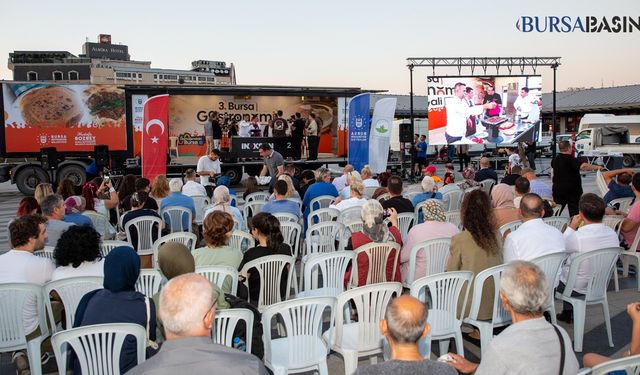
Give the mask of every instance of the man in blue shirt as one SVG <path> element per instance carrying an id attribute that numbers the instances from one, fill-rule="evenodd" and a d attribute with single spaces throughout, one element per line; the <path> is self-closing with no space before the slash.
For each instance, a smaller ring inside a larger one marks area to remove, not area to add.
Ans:
<path id="1" fill-rule="evenodd" d="M 69 196 L 65 201 L 65 216 L 63 221 L 74 224 L 79 225 L 88 225 L 95 229 L 92 220 L 87 216 L 81 214 L 85 209 L 86 202 L 84 197 L 78 196 Z"/>
<path id="2" fill-rule="evenodd" d="M 294 215 L 299 219 L 301 215 L 300 207 L 296 202 L 286 199 L 286 195 L 288 188 L 286 181 L 282 180 L 278 180 L 275 184 L 274 188 L 275 200 L 268 203 L 263 206 L 262 211 L 270 213 L 289 213 Z"/>
<path id="3" fill-rule="evenodd" d="M 427 158 L 426 160 L 427 153 L 427 149 L 428 145 L 426 142 L 426 137 L 423 133 L 423 135 L 421 135 L 420 140 L 416 145 L 416 152 L 417 162 L 420 172 L 427 164 Z"/>
<path id="4" fill-rule="evenodd" d="M 303 198 L 304 220 L 305 232 L 307 228 L 307 218 L 311 210 L 310 205 L 311 201 L 316 198 L 325 195 L 329 195 L 335 197 L 339 195 L 338 191 L 334 185 L 330 183 L 331 179 L 331 173 L 328 168 L 321 167 L 316 172 L 316 183 L 312 184 L 307 190 Z M 320 207 L 315 207 L 312 209 L 317 209 Z"/>
<path id="5" fill-rule="evenodd" d="M 172 178 L 169 183 L 171 194 L 162 200 L 160 210 L 161 211 L 169 207 L 182 207 L 190 210 L 192 214 L 192 220 L 194 220 L 196 215 L 194 199 L 181 193 L 181 191 L 183 184 L 182 180 L 178 178 Z M 183 231 L 190 231 L 191 227 L 187 215 L 182 215 L 182 227 Z M 163 220 L 166 222 L 168 215 L 162 215 Z"/>
<path id="6" fill-rule="evenodd" d="M 603 178 L 609 189 L 603 198 L 606 205 L 608 205 L 612 200 L 622 198 L 631 197 L 635 196 L 631 188 L 631 183 L 633 175 L 636 172 L 632 169 L 621 169 L 608 171 L 602 173 Z"/>

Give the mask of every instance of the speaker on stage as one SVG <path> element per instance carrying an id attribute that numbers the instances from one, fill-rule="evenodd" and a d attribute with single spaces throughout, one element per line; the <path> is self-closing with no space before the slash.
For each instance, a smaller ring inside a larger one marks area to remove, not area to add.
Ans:
<path id="1" fill-rule="evenodd" d="M 399 141 L 405 143 L 413 142 L 413 136 L 411 128 L 411 123 L 401 123 L 400 126 L 399 139 L 400 137 Z"/>
<path id="2" fill-rule="evenodd" d="M 100 169 L 104 167 L 109 167 L 110 163 L 110 154 L 108 145 L 95 145 L 94 148 L 94 159 L 97 167 Z"/>
<path id="3" fill-rule="evenodd" d="M 41 164 L 44 170 L 53 170 L 57 169 L 58 165 L 58 158 L 57 149 L 54 147 L 47 147 L 45 148 L 41 148 L 40 152 Z"/>

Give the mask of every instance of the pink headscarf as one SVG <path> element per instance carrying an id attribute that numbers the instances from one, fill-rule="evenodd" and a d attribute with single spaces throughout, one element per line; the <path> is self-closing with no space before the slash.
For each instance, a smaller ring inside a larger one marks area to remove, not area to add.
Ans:
<path id="1" fill-rule="evenodd" d="M 515 208 L 513 201 L 515 194 L 512 186 L 505 184 L 501 183 L 496 185 L 492 188 L 491 195 L 492 201 L 494 208 L 498 209 L 507 208 Z"/>

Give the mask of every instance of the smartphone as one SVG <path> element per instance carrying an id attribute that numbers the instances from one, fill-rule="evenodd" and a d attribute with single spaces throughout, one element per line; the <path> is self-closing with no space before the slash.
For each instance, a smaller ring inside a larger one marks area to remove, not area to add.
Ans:
<path id="1" fill-rule="evenodd" d="M 110 182 L 110 177 L 108 176 L 104 176 L 104 183 L 106 184 Z"/>
<path id="2" fill-rule="evenodd" d="M 390 213 L 389 209 L 384 209 L 383 212 L 383 219 L 385 219 L 389 217 L 390 217 L 391 213 Z"/>

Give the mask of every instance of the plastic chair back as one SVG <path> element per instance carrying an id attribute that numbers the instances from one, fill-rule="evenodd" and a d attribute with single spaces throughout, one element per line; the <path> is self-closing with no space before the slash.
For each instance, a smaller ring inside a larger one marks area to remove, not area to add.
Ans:
<path id="1" fill-rule="evenodd" d="M 341 223 L 331 221 L 333 222 L 323 222 L 313 225 L 307 229 L 307 232 L 305 238 L 305 254 L 318 253 L 323 253 L 336 251 L 336 242 L 341 242 L 341 237 L 345 230 L 345 226 Z"/>
<path id="2" fill-rule="evenodd" d="M 507 236 L 509 233 L 514 231 L 518 229 L 521 224 L 524 223 L 520 220 L 516 220 L 505 224 L 500 227 L 499 230 L 503 238 Z"/>
<path id="3" fill-rule="evenodd" d="M 571 293 L 574 288 L 578 275 L 579 270 L 583 267 L 583 272 L 587 269 L 590 276 L 585 295 L 585 300 L 587 303 L 593 301 L 606 300 L 607 287 L 615 264 L 622 250 L 621 248 L 604 248 L 606 249 L 595 250 L 580 254 L 572 260 L 563 296 L 570 297 Z"/>
<path id="4" fill-rule="evenodd" d="M 409 273 L 405 284 L 410 285 L 419 278 L 444 272 L 450 251 L 451 243 L 451 238 L 438 238 L 421 242 L 415 245 L 410 250 Z M 416 268 L 418 260 L 425 263 L 425 275 L 416 275 Z"/>
<path id="5" fill-rule="evenodd" d="M 508 323 L 512 320 L 510 314 L 505 311 L 504 307 L 499 298 L 500 284 L 500 277 L 506 266 L 504 264 L 485 269 L 476 275 L 473 284 L 474 291 L 468 319 L 471 320 L 478 320 L 479 309 L 482 301 L 482 290 L 487 279 L 492 278 L 494 286 L 493 307 L 492 322 L 493 326 L 503 325 Z"/>
<path id="6" fill-rule="evenodd" d="M 127 241 L 132 245 L 132 229 L 135 229 L 137 234 L 137 247 L 134 247 L 139 255 L 149 255 L 153 254 L 154 232 L 156 238 L 161 238 L 161 229 L 163 222 L 161 219 L 154 216 L 142 216 L 128 221 L 125 226 L 125 232 L 127 237 Z"/>
<path id="7" fill-rule="evenodd" d="M 289 270 L 286 282 L 286 290 L 284 300 L 288 299 L 292 283 L 292 277 L 295 273 L 294 265 L 296 260 L 292 256 L 280 255 L 270 255 L 256 259 L 245 264 L 240 273 L 245 274 L 251 272 L 258 272 L 260 279 L 260 288 L 257 306 L 259 310 L 263 310 L 267 306 L 283 301 L 280 291 L 281 280 L 285 269 Z M 250 290 L 250 281 L 248 277 L 244 282 Z"/>
<path id="8" fill-rule="evenodd" d="M 333 200 L 335 199 L 335 197 L 330 195 L 323 195 L 315 198 L 310 201 L 309 207 L 309 211 L 312 212 L 319 209 L 328 208 Z"/>
<path id="9" fill-rule="evenodd" d="M 281 224 L 285 222 L 292 222 L 297 223 L 299 220 L 297 216 L 293 214 L 284 212 L 277 212 L 271 214 L 276 217 Z"/>
<path id="10" fill-rule="evenodd" d="M 400 231 L 403 243 L 405 243 L 407 239 L 408 233 L 411 228 L 417 220 L 415 215 L 411 213 L 400 213 L 397 218 L 399 231 Z"/>
<path id="11" fill-rule="evenodd" d="M 246 353 L 251 353 L 251 348 L 252 342 L 254 314 L 251 310 L 243 308 L 232 308 L 234 309 L 217 310 L 212 328 L 212 334 L 213 342 L 222 345 L 229 347 L 233 347 L 234 332 L 237 325 L 241 319 L 245 322 Z"/>
<path id="12" fill-rule="evenodd" d="M 203 196 L 197 195 L 199 196 L 191 196 L 194 201 L 195 209 L 196 213 L 195 222 L 199 225 L 203 224 L 204 217 L 205 207 L 207 207 L 211 202 L 208 196 Z"/>
<path id="13" fill-rule="evenodd" d="M 349 222 L 358 220 L 362 220 L 361 215 L 362 206 L 356 206 L 354 207 L 350 207 L 345 209 L 341 211 L 338 217 L 337 221 L 341 223 L 345 224 Z"/>
<path id="14" fill-rule="evenodd" d="M 393 267 L 390 280 L 394 280 L 396 272 L 400 250 L 400 245 L 395 242 L 386 242 L 384 243 L 371 243 L 361 246 L 355 250 L 356 258 L 361 254 L 365 254 L 368 259 L 368 267 L 366 285 L 371 284 L 387 282 L 387 263 L 391 260 Z M 353 272 L 356 282 L 358 273 L 357 270 L 358 262 L 354 262 Z"/>
<path id="15" fill-rule="evenodd" d="M 458 229 L 462 230 L 462 225 L 461 212 L 459 211 L 450 211 L 445 213 L 446 219 L 446 221 L 455 225 L 459 228 Z"/>
<path id="16" fill-rule="evenodd" d="M 132 247 L 132 246 L 129 242 L 125 241 L 115 240 L 103 240 L 101 243 L 100 247 L 100 251 L 101 255 L 103 258 L 107 256 L 111 251 L 112 250 L 117 247 L 124 246 Z"/>
<path id="17" fill-rule="evenodd" d="M 46 316 L 43 290 L 41 285 L 27 283 L 0 283 L 0 315 L 3 319 L 0 319 L 0 352 L 8 352 L 23 349 L 28 347 L 24 325 L 24 307 L 26 303 L 35 298 L 37 306 L 39 321 L 39 325 L 43 339 L 49 335 L 48 327 L 46 323 Z M 38 355 L 37 363 L 40 365 L 40 359 Z M 38 351 L 41 343 L 37 343 Z"/>
<path id="18" fill-rule="evenodd" d="M 246 250 L 255 246 L 255 240 L 252 235 L 246 232 L 239 230 L 234 230 L 230 238 L 229 242 L 229 246 L 230 246 L 243 252 L 243 254 Z"/>
<path id="19" fill-rule="evenodd" d="M 367 198 L 368 199 L 372 199 L 373 195 L 375 192 L 379 187 L 380 186 L 366 186 L 364 190 L 363 197 Z"/>
<path id="20" fill-rule="evenodd" d="M 280 227 L 282 234 L 284 238 L 284 242 L 290 246 L 293 252 L 293 256 L 297 259 L 300 251 L 300 244 L 302 232 L 302 226 L 296 222 L 286 221 L 280 223 Z"/>
<path id="21" fill-rule="evenodd" d="M 247 195 L 245 199 L 245 204 L 249 202 L 258 201 L 265 203 L 269 200 L 270 194 L 267 192 L 259 191 Z"/>
<path id="22" fill-rule="evenodd" d="M 243 206 L 243 210 L 242 210 L 244 218 L 247 224 L 250 222 L 250 218 L 262 211 L 263 206 L 267 203 L 267 201 L 259 200 L 255 200 L 251 201 L 247 201 Z M 257 193 L 252 193 L 255 194 Z"/>
<path id="23" fill-rule="evenodd" d="M 177 206 L 172 206 L 164 208 L 162 211 L 161 209 L 160 215 L 172 233 L 179 232 L 189 232 L 191 229 L 191 224 L 193 220 L 191 210 L 183 207 Z M 183 225 L 184 220 L 185 216 L 187 218 L 186 222 L 189 223 L 186 229 Z"/>
<path id="24" fill-rule="evenodd" d="M 603 219 L 602 223 L 609 227 L 615 231 L 619 234 L 620 232 L 620 224 L 624 218 L 624 216 L 618 215 L 605 215 Z"/>
<path id="25" fill-rule="evenodd" d="M 141 293 L 150 298 L 159 292 L 162 286 L 164 277 L 160 271 L 156 269 L 141 269 L 140 274 L 135 286 L 136 291 Z"/>
<path id="26" fill-rule="evenodd" d="M 159 248 L 164 244 L 170 242 L 177 242 L 182 244 L 186 246 L 190 251 L 194 250 L 197 243 L 198 236 L 190 232 L 175 232 L 164 236 L 155 241 L 153 245 L 153 256 L 152 263 L 155 268 L 159 268 L 158 263 L 158 258 Z"/>
<path id="27" fill-rule="evenodd" d="M 84 295 L 91 291 L 103 288 L 103 277 L 73 277 L 49 282 L 44 286 L 43 290 L 45 296 L 49 296 L 52 291 L 56 291 L 59 296 L 61 301 L 64 306 L 66 319 L 66 329 L 73 327 L 74 320 L 77 307 Z M 50 322 L 55 322 L 50 298 L 46 298 L 45 302 Z M 57 332 L 57 327 L 52 327 L 53 332 Z"/>
<path id="28" fill-rule="evenodd" d="M 553 216 L 549 217 L 543 218 L 543 220 L 546 224 L 554 227 L 560 231 L 560 232 L 564 232 L 569 223 L 569 218 L 565 217 L 556 216 Z"/>
<path id="29" fill-rule="evenodd" d="M 228 266 L 223 266 L 209 266 L 197 267 L 194 272 L 204 277 L 212 283 L 216 285 L 224 292 L 228 292 L 233 295 L 237 295 L 238 276 L 238 272 L 235 268 Z M 224 287 L 227 280 L 227 288 Z"/>
<path id="30" fill-rule="evenodd" d="M 318 209 L 310 212 L 307 218 L 307 226 L 308 228 L 315 224 L 332 221 L 338 217 L 340 213 L 340 211 L 334 208 L 326 208 Z"/>
<path id="31" fill-rule="evenodd" d="M 486 179 L 480 182 L 481 186 L 481 188 L 485 193 L 490 194 L 491 192 L 492 187 L 496 184 L 495 180 L 491 179 Z"/>
<path id="32" fill-rule="evenodd" d="M 46 246 L 41 250 L 34 251 L 34 255 L 45 258 L 49 259 L 54 262 L 55 262 L 54 255 L 54 249 L 56 249 L 52 246 Z"/>
<path id="33" fill-rule="evenodd" d="M 110 238 L 110 232 L 109 228 L 110 228 L 109 218 L 102 214 L 95 211 L 83 211 L 82 215 L 90 218 L 96 231 L 100 234 L 102 238 Z"/>
<path id="34" fill-rule="evenodd" d="M 619 198 L 611 200 L 609 203 L 610 206 L 618 206 L 618 211 L 625 212 L 623 213 L 628 213 L 629 209 L 635 198 L 631 197 L 626 197 L 624 198 Z"/>
<path id="35" fill-rule="evenodd" d="M 604 375 L 615 372 L 620 371 L 625 371 L 627 375 L 636 375 L 640 374 L 640 355 L 635 355 L 627 357 L 621 358 L 608 361 L 599 365 L 595 366 L 591 369 L 591 375 Z"/>
<path id="36" fill-rule="evenodd" d="M 336 251 L 338 252 L 314 254 L 309 256 L 304 265 L 303 275 L 304 287 L 304 291 L 308 291 L 323 288 L 328 294 L 336 297 L 345 290 L 344 281 L 348 266 L 355 260 L 355 252 L 351 251 Z"/>
<path id="37" fill-rule="evenodd" d="M 446 191 L 443 195 L 443 200 L 442 198 L 444 204 L 445 212 L 451 211 L 455 211 L 460 210 L 463 196 L 465 192 L 458 188 Z"/>

